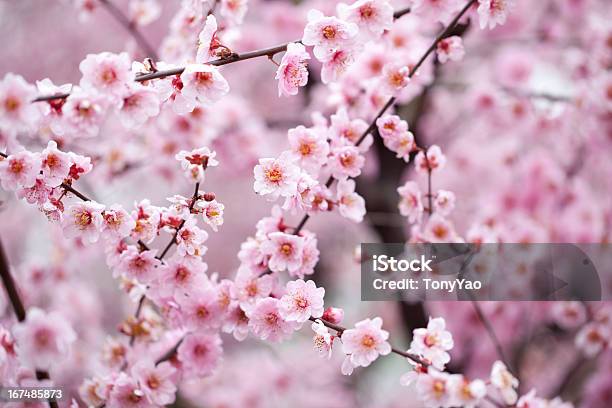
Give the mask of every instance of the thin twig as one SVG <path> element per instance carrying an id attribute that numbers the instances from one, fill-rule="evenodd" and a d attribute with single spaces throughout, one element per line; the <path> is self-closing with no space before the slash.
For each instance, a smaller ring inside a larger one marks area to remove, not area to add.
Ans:
<path id="1" fill-rule="evenodd" d="M 98 0 L 101 4 L 130 34 L 147 55 L 147 57 L 151 58 L 155 61 L 160 60 L 154 48 L 145 37 L 138 29 L 135 23 L 128 18 L 116 5 L 109 0 Z"/>

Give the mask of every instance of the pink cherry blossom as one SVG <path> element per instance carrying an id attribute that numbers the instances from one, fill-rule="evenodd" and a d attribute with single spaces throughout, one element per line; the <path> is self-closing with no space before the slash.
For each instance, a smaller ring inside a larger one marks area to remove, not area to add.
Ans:
<path id="1" fill-rule="evenodd" d="M 128 89 L 128 83 L 133 79 L 133 75 L 131 71 L 131 62 L 127 53 L 115 54 L 104 52 L 99 54 L 90 54 L 80 63 L 79 68 L 83 76 L 80 83 L 81 87 L 88 89 L 91 88 L 114 100 L 125 95 Z"/>
<path id="2" fill-rule="evenodd" d="M 54 141 L 49 141 L 46 149 L 42 151 L 41 155 L 42 163 L 42 172 L 46 184 L 52 187 L 56 187 L 62 183 L 68 177 L 71 165 L 72 165 L 69 155 L 57 149 L 57 143 Z"/>
<path id="3" fill-rule="evenodd" d="M 178 232 L 176 237 L 177 247 L 177 252 L 181 255 L 191 255 L 200 256 L 204 254 L 207 249 L 204 243 L 208 238 L 208 233 L 197 226 L 197 220 L 194 218 L 189 218 Z"/>
<path id="4" fill-rule="evenodd" d="M 415 166 L 416 170 L 422 173 L 426 173 L 429 171 L 435 172 L 441 170 L 446 163 L 446 158 L 438 145 L 432 145 L 425 151 L 427 152 L 420 151 L 417 155 L 415 159 Z"/>
<path id="5" fill-rule="evenodd" d="M 517 401 L 518 395 L 516 389 L 520 382 L 512 375 L 503 362 L 499 361 L 495 361 L 492 367 L 490 378 L 491 383 L 500 393 L 504 402 L 509 405 L 514 405 Z"/>
<path id="6" fill-rule="evenodd" d="M 344 310 L 340 308 L 336 307 L 329 307 L 325 309 L 325 310 L 322 317 L 325 321 L 335 324 L 340 324 L 342 321 L 344 317 Z"/>
<path id="7" fill-rule="evenodd" d="M 205 105 L 209 105 L 218 101 L 229 92 L 229 84 L 221 74 L 216 67 L 206 64 L 189 64 L 185 69 L 180 78 L 183 84 L 181 92 L 184 97 L 193 104 L 201 103 Z"/>
<path id="8" fill-rule="evenodd" d="M 145 199 L 135 205 L 136 209 L 131 214 L 132 218 L 137 222 L 132 232 L 132 237 L 136 240 L 141 240 L 149 244 L 157 235 L 160 222 L 160 208 L 150 205 L 150 201 Z"/>
<path id="9" fill-rule="evenodd" d="M 347 22 L 354 23 L 359 27 L 359 34 L 363 36 L 367 39 L 378 39 L 383 34 L 385 30 L 391 30 L 393 23 L 393 8 L 388 0 L 358 0 L 349 6 L 341 2 L 337 8 L 339 17 Z"/>
<path id="10" fill-rule="evenodd" d="M 137 381 L 136 379 L 122 372 L 121 372 L 113 382 L 108 401 L 106 405 L 110 408 L 118 408 L 122 407 L 137 408 L 150 408 L 155 406 L 149 402 L 141 385 Z"/>
<path id="11" fill-rule="evenodd" d="M 407 66 L 396 63 L 389 63 L 384 66 L 380 85 L 383 91 L 391 95 L 395 95 L 406 87 L 410 81 L 410 71 Z"/>
<path id="12" fill-rule="evenodd" d="M 443 39 L 438 42 L 436 50 L 439 62 L 443 64 L 449 61 L 459 61 L 464 57 L 465 53 L 461 37 L 457 36 L 452 36 Z"/>
<path id="13" fill-rule="evenodd" d="M 261 249 L 263 253 L 269 256 L 268 266 L 271 271 L 278 272 L 287 270 L 291 273 L 297 271 L 301 267 L 304 238 L 296 235 L 279 232 L 275 232 L 268 235 L 268 240 L 263 243 Z"/>
<path id="14" fill-rule="evenodd" d="M 351 65 L 355 62 L 356 52 L 354 48 L 338 49 L 333 49 L 323 52 L 319 55 L 318 60 L 323 63 L 321 70 L 321 81 L 325 84 L 332 83 L 338 81 Z"/>
<path id="15" fill-rule="evenodd" d="M 213 199 L 212 201 L 202 200 L 198 201 L 196 207 L 202 211 L 203 219 L 214 231 L 218 231 L 218 227 L 222 225 L 224 221 L 223 217 L 224 205 Z"/>
<path id="16" fill-rule="evenodd" d="M 432 242 L 445 243 L 456 242 L 460 240 L 451 221 L 439 214 L 435 213 L 427 220 L 424 230 L 424 234 L 425 238 Z"/>
<path id="17" fill-rule="evenodd" d="M 304 30 L 304 34 L 302 38 L 302 44 L 310 46 L 314 46 L 314 53 L 318 60 L 330 49 L 345 48 L 352 46 L 359 29 L 356 24 L 347 22 L 335 17 L 328 17 L 318 10 L 313 9 L 308 12 L 308 23 Z"/>
<path id="18" fill-rule="evenodd" d="M 421 192 L 416 182 L 412 181 L 407 181 L 405 184 L 397 189 L 400 196 L 400 200 L 398 205 L 400 212 L 400 214 L 407 217 L 410 223 L 414 223 L 420 221 L 424 210 L 422 199 Z"/>
<path id="19" fill-rule="evenodd" d="M 290 275 L 302 279 L 306 275 L 310 275 L 314 273 L 314 269 L 318 262 L 319 258 L 320 252 L 317 247 L 317 239 L 315 234 L 305 234 L 306 231 L 302 231 L 304 238 L 301 257 L 301 267 L 294 271 L 289 271 Z"/>
<path id="20" fill-rule="evenodd" d="M 391 347 L 388 341 L 389 333 L 382 329 L 383 320 L 379 317 L 363 320 L 355 324 L 355 328 L 349 329 L 344 331 L 341 336 L 343 352 L 348 355 L 348 358 L 354 367 L 360 366 L 364 367 L 368 366 L 381 355 L 383 356 L 391 353 Z"/>
<path id="21" fill-rule="evenodd" d="M 129 129 L 134 129 L 144 124 L 149 118 L 157 116 L 160 110 L 160 104 L 159 97 L 156 91 L 150 87 L 146 87 L 136 83 L 131 83 L 123 96 L 119 105 L 119 111 L 118 116 L 124 126 Z"/>
<path id="22" fill-rule="evenodd" d="M 337 187 L 337 199 L 339 211 L 341 215 L 355 222 L 361 222 L 366 212 L 365 205 L 365 200 L 355 192 L 355 181 L 348 179 L 339 181 Z"/>
<path id="23" fill-rule="evenodd" d="M 221 6 L 220 11 L 221 15 L 233 24 L 237 25 L 242 24 L 244 18 L 247 12 L 248 8 L 248 0 L 220 0 Z"/>
<path id="24" fill-rule="evenodd" d="M 328 329 L 321 320 L 317 320 L 310 326 L 315 333 L 313 339 L 314 346 L 321 356 L 330 359 L 332 354 L 333 341 L 335 337 L 330 334 Z"/>
<path id="25" fill-rule="evenodd" d="M 478 11 L 480 28 L 483 29 L 487 27 L 491 29 L 498 25 L 503 25 L 506 21 L 507 16 L 512 9 L 514 8 L 515 0 L 478 0 L 479 4 Z"/>
<path id="26" fill-rule="evenodd" d="M 72 328 L 63 316 L 56 312 L 47 313 L 41 309 L 35 308 L 30 308 L 26 314 L 26 320 L 15 325 L 13 329 L 13 334 L 18 347 L 17 351 L 22 362 L 33 368 L 45 370 L 61 359 L 66 358 L 71 349 L 71 346 L 76 339 L 76 335 Z"/>
<path id="27" fill-rule="evenodd" d="M 184 340 L 180 344 L 177 351 L 177 358 L 182 364 L 183 370 L 187 373 L 200 377 L 211 375 L 219 363 L 222 355 L 222 340 L 218 334 L 209 334 L 201 332 L 195 332 L 185 336 Z"/>
<path id="28" fill-rule="evenodd" d="M 290 153 L 284 153 L 277 159 L 267 158 L 259 159 L 259 165 L 255 166 L 254 171 L 255 182 L 254 183 L 254 191 L 259 194 L 266 196 L 271 200 L 276 200 L 279 196 L 286 197 L 294 195 L 297 190 L 297 183 L 299 178 L 300 170 L 298 166 L 294 163 Z"/>
<path id="29" fill-rule="evenodd" d="M 174 380 L 176 369 L 168 362 L 163 362 L 157 365 L 152 361 L 148 359 L 138 361 L 132 368 L 131 371 L 133 377 L 138 383 L 145 396 L 150 403 L 158 405 L 165 405 L 173 403 L 175 399 L 175 395 L 177 388 Z"/>
<path id="30" fill-rule="evenodd" d="M 552 307 L 552 314 L 555 321 L 559 326 L 565 329 L 574 329 L 585 323 L 587 316 L 586 309 L 583 303 L 576 301 L 560 301 L 554 303 Z"/>
<path id="31" fill-rule="evenodd" d="M 188 151 L 183 150 L 175 155 L 175 159 L 179 161 L 186 177 L 193 182 L 203 182 L 205 179 L 205 172 L 208 167 L 213 167 L 218 166 L 218 162 L 215 158 L 216 156 L 216 152 L 211 150 L 207 147 L 204 147 Z"/>
<path id="32" fill-rule="evenodd" d="M 341 180 L 351 177 L 356 177 L 360 175 L 365 162 L 365 158 L 360 153 L 359 149 L 355 146 L 349 145 L 334 147 L 331 150 L 331 164 L 330 164 L 332 173 L 335 178 Z"/>
<path id="33" fill-rule="evenodd" d="M 288 321 L 295 321 L 301 323 L 306 321 L 311 317 L 317 318 L 322 316 L 324 311 L 323 304 L 323 299 L 325 292 L 325 288 L 317 288 L 313 280 L 305 281 L 301 279 L 288 282 L 286 286 L 286 292 L 280 300 L 279 311 L 282 317 Z"/>
<path id="34" fill-rule="evenodd" d="M 192 330 L 203 330 L 212 329 L 220 327 L 223 315 L 218 300 L 218 293 L 216 289 L 209 284 L 208 285 L 191 288 L 185 295 L 175 297 L 181 309 L 183 319 L 186 327 Z"/>
<path id="35" fill-rule="evenodd" d="M 238 272 L 235 280 L 234 285 L 231 289 L 231 294 L 239 303 L 241 308 L 248 311 L 258 300 L 269 296 L 273 288 L 273 277 L 269 275 L 260 276 L 253 276 L 252 272 L 249 271 L 242 267 Z"/>
<path id="36" fill-rule="evenodd" d="M 162 9 L 159 0 L 130 0 L 128 9 L 131 21 L 140 26 L 145 26 L 150 24 L 155 21 L 160 17 Z"/>
<path id="37" fill-rule="evenodd" d="M 454 210 L 456 200 L 455 195 L 453 192 L 445 190 L 438 190 L 435 196 L 433 203 L 435 212 L 443 216 L 447 216 Z"/>
<path id="38" fill-rule="evenodd" d="M 93 90 L 84 90 L 79 87 L 75 87 L 67 98 L 62 110 L 66 125 L 66 133 L 73 137 L 93 137 L 98 135 L 99 130 L 104 118 L 104 113 L 105 103 L 100 94 Z"/>
<path id="39" fill-rule="evenodd" d="M 73 180 L 78 180 L 82 176 L 87 174 L 91 171 L 93 167 L 91 163 L 91 158 L 87 157 L 76 154 L 72 152 L 68 152 L 69 157 L 70 155 L 71 164 L 69 172 L 69 178 Z"/>
<path id="40" fill-rule="evenodd" d="M 219 41 L 216 39 L 216 35 L 218 28 L 217 21 L 214 15 L 211 14 L 207 16 L 206 21 L 204 27 L 200 33 L 198 37 L 198 47 L 196 57 L 196 61 L 200 63 L 204 63 L 209 61 L 213 55 L 214 42 Z"/>
<path id="41" fill-rule="evenodd" d="M 154 251 L 144 251 L 140 252 L 133 246 L 131 246 L 121 254 L 121 259 L 119 264 L 114 271 L 115 276 L 122 274 L 128 278 L 137 280 L 139 282 L 144 283 L 148 283 L 152 281 L 156 278 L 158 273 L 157 270 L 160 264 L 159 260 L 155 258 Z"/>
<path id="42" fill-rule="evenodd" d="M 34 186 L 41 168 L 41 164 L 40 155 L 24 150 L 10 155 L 6 158 L 1 158 L 0 163 L 0 182 L 3 188 L 7 190 L 15 190 L 19 188 L 29 188 Z"/>
<path id="43" fill-rule="evenodd" d="M 380 135 L 383 139 L 392 138 L 398 137 L 401 133 L 408 131 L 408 123 L 396 115 L 385 115 L 377 119 L 376 123 L 378 131 Z"/>
<path id="44" fill-rule="evenodd" d="M 76 203 L 68 207 L 63 217 L 62 224 L 64 235 L 68 238 L 81 238 L 86 241 L 92 243 L 97 242 L 99 237 L 103 222 L 102 212 L 105 208 L 104 205 L 90 201 L 85 202 Z"/>
<path id="45" fill-rule="evenodd" d="M 120 239 L 129 236 L 131 231 L 135 228 L 136 222 L 131 217 L 129 213 L 119 205 L 115 204 L 104 210 L 102 214 L 103 222 L 101 226 L 101 232 L 103 237 L 107 239 Z"/>
<path id="46" fill-rule="evenodd" d="M 610 329 L 599 323 L 588 323 L 580 330 L 576 336 L 575 342 L 577 347 L 587 356 L 592 357 L 608 347 L 610 342 L 611 334 L 612 336 Z"/>
<path id="47" fill-rule="evenodd" d="M 36 89 L 33 85 L 29 84 L 20 76 L 8 72 L 0 82 L 0 128 L 4 131 L 27 131 L 31 129 L 40 115 L 40 112 L 35 104 L 30 103 L 36 96 Z"/>
<path id="48" fill-rule="evenodd" d="M 449 386 L 451 390 L 453 403 L 466 408 L 474 408 L 480 405 L 481 400 L 484 398 L 487 392 L 485 382 L 481 380 L 468 381 L 463 375 L 455 374 L 450 376 L 450 381 Z"/>
<path id="49" fill-rule="evenodd" d="M 266 340 L 272 342 L 280 342 L 290 337 L 299 326 L 299 323 L 283 319 L 280 313 L 280 300 L 272 298 L 264 298 L 257 301 L 255 305 L 247 314 L 249 321 L 249 327 L 254 335 L 262 340 Z"/>
<path id="50" fill-rule="evenodd" d="M 443 318 L 430 319 L 427 328 L 418 328 L 413 331 L 413 339 L 410 346 L 409 352 L 423 356 L 428 361 L 437 369 L 443 370 L 445 365 L 450 361 L 450 357 L 447 352 L 452 349 L 454 344 L 451 333 L 445 329 L 445 322 Z"/>
<path id="51" fill-rule="evenodd" d="M 35 184 L 31 187 L 27 188 L 23 188 L 16 191 L 17 198 L 25 198 L 26 201 L 31 204 L 37 204 L 43 206 L 48 202 L 52 193 L 53 189 L 46 184 L 42 177 L 39 176 L 36 180 Z M 58 221 L 61 215 L 57 214 Z M 1 167 L 1 161 L 0 163 L 0 169 Z"/>
<path id="52" fill-rule="evenodd" d="M 427 408 L 428 407 L 441 407 L 454 406 L 451 385 L 451 377 L 449 374 L 432 369 L 430 369 L 427 374 L 417 376 L 416 389 L 419 396 Z"/>
<path id="53" fill-rule="evenodd" d="M 311 58 L 303 45 L 299 43 L 289 43 L 286 52 L 283 56 L 278 68 L 275 79 L 279 80 L 278 87 L 279 96 L 286 96 L 297 95 L 299 87 L 305 86 L 308 81 L 308 77 L 307 60 Z"/>

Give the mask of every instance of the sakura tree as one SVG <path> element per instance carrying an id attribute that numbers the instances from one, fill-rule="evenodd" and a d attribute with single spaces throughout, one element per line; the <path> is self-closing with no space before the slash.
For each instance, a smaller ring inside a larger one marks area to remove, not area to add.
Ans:
<path id="1" fill-rule="evenodd" d="M 26 0 L 0 4 L 0 30 L 5 40 L 0 76 L 0 183 L 2 187 L 0 265 L 0 383 L 4 389 L 62 389 L 61 398 L 3 400 L 5 406 L 98 407 L 353 407 L 612 407 L 611 336 L 612 308 L 608 302 L 409 301 L 360 302 L 360 243 L 609 243 L 612 236 L 612 161 L 612 4 L 604 0 L 169 0 Z M 510 293 L 530 284 L 533 273 L 516 263 L 517 276 L 503 288 Z M 602 282 L 604 297 L 612 291 L 609 274 Z"/>

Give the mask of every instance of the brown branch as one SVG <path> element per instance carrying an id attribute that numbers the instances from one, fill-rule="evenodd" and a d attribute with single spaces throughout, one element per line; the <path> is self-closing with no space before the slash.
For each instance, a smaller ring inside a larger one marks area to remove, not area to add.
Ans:
<path id="1" fill-rule="evenodd" d="M 273 57 L 277 54 L 286 51 L 287 47 L 290 43 L 301 43 L 301 40 L 297 40 L 274 46 L 258 50 L 241 53 L 233 53 L 229 56 L 220 58 L 206 63 L 215 66 L 221 66 L 260 57 Z M 141 82 L 156 79 L 164 78 L 170 76 L 182 74 L 186 67 L 182 66 L 175 68 L 137 75 L 134 81 Z M 66 98 L 71 94 L 67 93 L 58 93 L 60 94 L 44 95 L 36 98 L 31 102 L 39 102 Z M 394 18 L 399 18 L 410 12 L 410 8 L 406 8 L 398 10 L 394 14 Z"/>
<path id="2" fill-rule="evenodd" d="M 130 34 L 147 55 L 146 56 L 156 61 L 159 59 L 159 58 L 154 48 L 145 37 L 138 29 L 135 23 L 128 18 L 116 5 L 109 0 L 98 0 L 101 4 Z"/>

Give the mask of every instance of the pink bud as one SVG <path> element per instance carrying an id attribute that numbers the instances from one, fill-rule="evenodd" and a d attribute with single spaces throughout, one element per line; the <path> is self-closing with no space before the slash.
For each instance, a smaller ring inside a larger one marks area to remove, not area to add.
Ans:
<path id="1" fill-rule="evenodd" d="M 340 324 L 344 316 L 344 312 L 343 309 L 334 307 L 329 307 L 325 309 L 325 310 L 322 317 L 325 321 L 335 324 Z"/>

